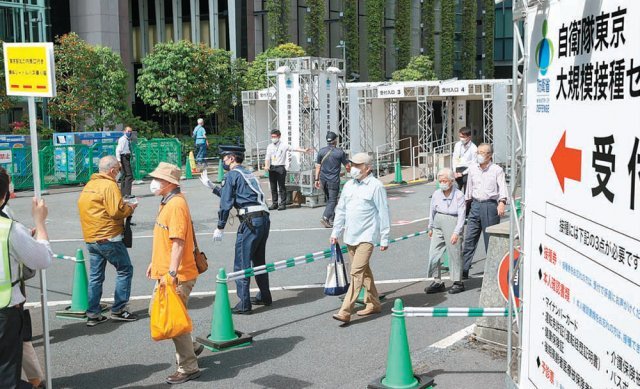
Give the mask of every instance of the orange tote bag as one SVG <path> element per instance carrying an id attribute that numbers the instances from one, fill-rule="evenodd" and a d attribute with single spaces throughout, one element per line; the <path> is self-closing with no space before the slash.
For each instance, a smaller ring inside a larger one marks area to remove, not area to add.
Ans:
<path id="1" fill-rule="evenodd" d="M 172 278 L 167 274 L 164 280 L 158 285 L 153 298 L 150 315 L 150 330 L 152 339 L 156 341 L 170 339 L 192 331 L 192 321 L 182 300 L 178 294 Z"/>

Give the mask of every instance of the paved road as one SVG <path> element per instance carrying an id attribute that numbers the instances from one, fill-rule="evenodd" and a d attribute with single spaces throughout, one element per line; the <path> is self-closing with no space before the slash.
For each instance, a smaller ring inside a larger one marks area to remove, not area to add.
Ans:
<path id="1" fill-rule="evenodd" d="M 476 306 L 479 298 L 484 252 L 480 247 L 467 292 L 456 295 L 440 294 L 427 296 L 422 292 L 428 281 L 408 281 L 425 278 L 428 237 L 423 236 L 393 244 L 384 254 L 376 250 L 372 262 L 373 270 L 381 292 L 389 293 L 381 316 L 355 319 L 350 326 L 341 327 L 330 317 L 341 305 L 337 298 L 324 296 L 321 287 L 325 274 L 324 263 L 314 263 L 272 273 L 271 284 L 275 301 L 271 308 L 258 307 L 251 316 L 233 317 L 236 329 L 254 334 L 254 346 L 218 353 L 204 352 L 199 361 L 204 374 L 196 381 L 182 386 L 188 388 L 204 384 L 211 387 L 274 388 L 358 388 L 385 372 L 391 306 L 395 298 L 402 298 L 406 306 Z M 134 246 L 130 252 L 135 267 L 130 308 L 141 316 L 141 321 L 130 323 L 108 322 L 94 328 L 87 328 L 83 322 L 56 319 L 53 312 L 69 300 L 72 285 L 73 263 L 57 260 L 48 271 L 49 301 L 57 306 L 50 307 L 54 386 L 64 388 L 167 387 L 163 379 L 173 372 L 172 342 L 155 342 L 150 339 L 146 311 L 152 283 L 143 276 L 150 258 L 152 225 L 160 198 L 149 196 L 147 184 L 133 187 L 141 202 L 135 214 Z M 504 354 L 498 350 L 477 344 L 465 338 L 443 349 L 429 346 L 473 324 L 473 319 L 463 318 L 437 319 L 427 318 L 408 318 L 407 328 L 415 373 L 431 373 L 440 388 L 503 387 L 506 364 Z M 198 280 L 190 306 L 195 335 L 204 336 L 210 332 L 215 273 L 218 267 L 232 268 L 235 227 L 228 227 L 223 243 L 214 243 L 210 237 L 217 219 L 218 200 L 194 179 L 183 184 L 190 205 L 200 245 L 211 261 L 210 270 Z M 268 262 L 327 248 L 330 231 L 321 227 L 319 221 L 323 208 L 302 208 L 272 212 L 272 228 L 267 249 Z M 79 188 L 45 196 L 50 207 L 49 228 L 54 252 L 70 255 L 83 246 L 76 204 Z M 393 223 L 392 236 L 396 237 L 425 229 L 430 195 L 435 188 L 429 184 L 390 190 L 389 195 Z M 19 219 L 28 220 L 30 201 L 27 193 L 11 201 L 12 209 Z M 114 286 L 114 270 L 108 266 L 103 298 L 112 297 Z M 37 280 L 30 280 L 29 301 L 38 302 Z M 34 311 L 34 332 L 39 335 L 41 319 Z M 41 335 L 36 337 L 36 346 L 42 351 Z M 230 292 L 232 306 L 237 300 L 235 294 Z"/>

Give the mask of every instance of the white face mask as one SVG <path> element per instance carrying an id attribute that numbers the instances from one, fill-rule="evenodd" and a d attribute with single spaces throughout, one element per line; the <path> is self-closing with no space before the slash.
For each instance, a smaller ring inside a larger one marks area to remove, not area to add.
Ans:
<path id="1" fill-rule="evenodd" d="M 271 138 L 271 142 L 274 144 L 279 143 L 277 142 L 281 139 L 277 138 Z"/>
<path id="2" fill-rule="evenodd" d="M 362 172 L 359 168 L 355 167 L 351 167 L 350 172 L 350 176 L 354 179 L 359 179 L 360 175 L 361 177 Z"/>
<path id="3" fill-rule="evenodd" d="M 476 158 L 478 163 L 480 164 L 484 164 L 486 161 L 486 159 L 483 155 L 479 154 L 478 154 Z"/>
<path id="4" fill-rule="evenodd" d="M 451 187 L 450 183 L 445 183 L 447 184 L 440 183 L 440 188 L 442 191 L 446 191 L 450 189 Z"/>
<path id="5" fill-rule="evenodd" d="M 162 190 L 162 183 L 159 181 L 155 179 L 153 179 L 150 184 L 149 188 L 151 193 L 155 195 L 158 195 L 160 190 Z"/>

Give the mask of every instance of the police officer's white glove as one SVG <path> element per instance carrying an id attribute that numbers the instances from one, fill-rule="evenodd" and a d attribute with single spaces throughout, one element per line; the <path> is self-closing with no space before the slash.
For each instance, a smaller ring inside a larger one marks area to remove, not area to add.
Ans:
<path id="1" fill-rule="evenodd" d="M 200 178 L 200 180 L 203 185 L 211 189 L 213 189 L 217 186 L 208 178 L 207 170 L 206 169 L 201 173 Z"/>
<path id="2" fill-rule="evenodd" d="M 223 230 L 216 228 L 216 229 L 213 234 L 213 240 L 216 242 L 221 242 L 223 239 Z"/>

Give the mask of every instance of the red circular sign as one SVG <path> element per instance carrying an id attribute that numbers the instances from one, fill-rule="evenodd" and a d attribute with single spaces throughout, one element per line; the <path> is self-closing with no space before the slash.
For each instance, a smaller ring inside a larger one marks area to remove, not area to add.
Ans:
<path id="1" fill-rule="evenodd" d="M 503 298 L 508 301 L 509 290 L 508 286 L 509 278 L 509 253 L 507 252 L 500 262 L 498 269 L 498 273 L 497 277 L 498 281 L 499 289 Z M 520 292 L 519 283 L 519 275 L 517 272 L 513 280 L 513 285 L 516 307 L 520 307 L 519 290 Z M 515 267 L 520 254 L 519 249 L 514 249 L 513 258 L 513 263 Z"/>

